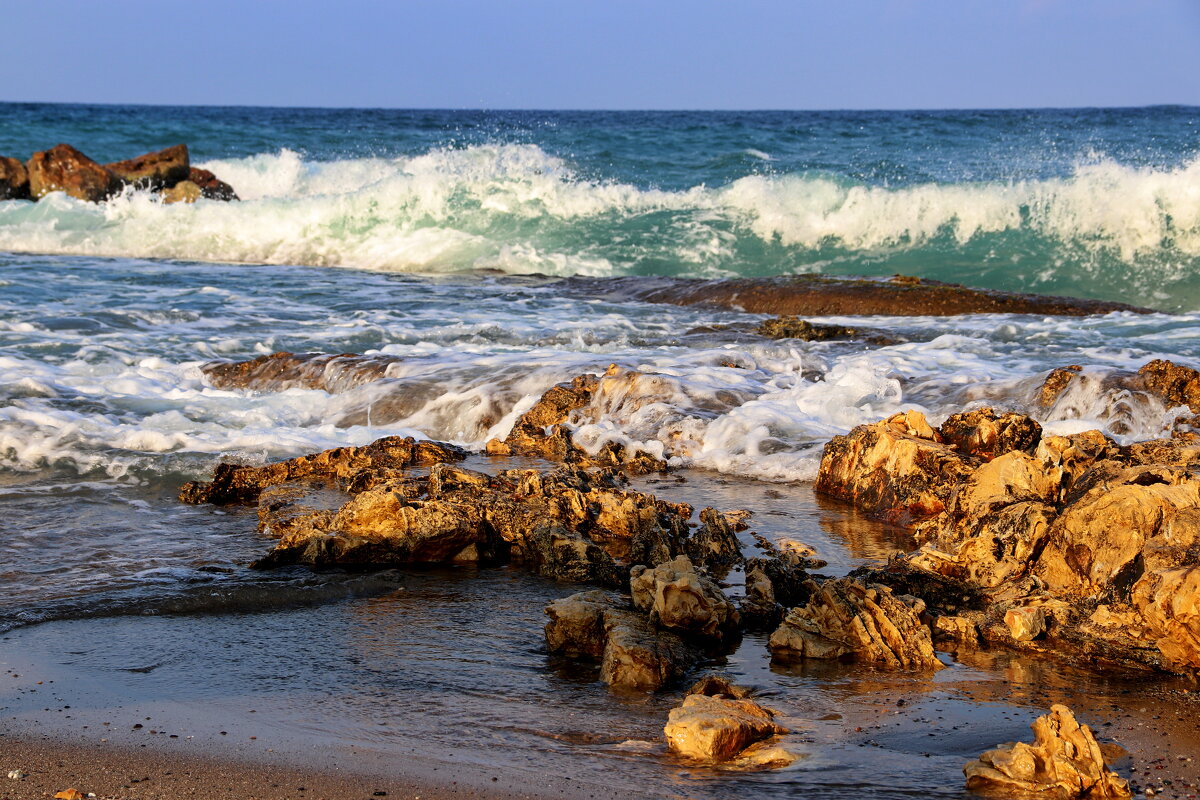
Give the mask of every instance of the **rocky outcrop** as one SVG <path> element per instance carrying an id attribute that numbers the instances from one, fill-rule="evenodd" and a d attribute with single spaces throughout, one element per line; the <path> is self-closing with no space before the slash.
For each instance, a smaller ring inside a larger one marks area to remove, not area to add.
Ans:
<path id="1" fill-rule="evenodd" d="M 1133 796 L 1129 784 L 1110 769 L 1105 762 L 1098 742 L 1088 726 L 1080 724 L 1066 706 L 1053 705 L 1049 714 L 1040 717 L 1031 725 L 1035 738 L 1034 744 L 1009 743 L 987 752 L 964 767 L 967 789 L 994 791 L 1006 796 L 1023 795 L 1067 799 L 1081 798 L 1117 800 Z"/>
<path id="2" fill-rule="evenodd" d="M 632 568 L 631 575 L 631 590 L 634 606 L 650 615 L 651 622 L 662 627 L 697 636 L 718 639 L 737 627 L 739 619 L 737 610 L 714 581 L 697 571 L 686 555 L 680 555 L 671 561 L 660 564 L 652 569 L 640 565 Z"/>
<path id="3" fill-rule="evenodd" d="M 600 662 L 600 679 L 613 687 L 641 691 L 656 691 L 683 676 L 701 658 L 702 652 L 671 632 L 656 630 L 646 616 L 625 606 L 619 597 L 603 591 L 591 591 L 578 594 L 553 602 L 545 610 L 550 619 L 544 629 L 549 652 L 572 658 Z"/>
<path id="4" fill-rule="evenodd" d="M 961 453 L 943 442 L 942 436 L 929 425 L 921 413 L 911 411 L 894 415 L 882 422 L 857 427 L 847 435 L 833 437 L 826 445 L 814 488 L 818 492 L 846 501 L 874 516 L 896 524 L 910 524 L 943 511 L 955 486 L 970 475 L 979 462 L 976 458 Z"/>
<path id="5" fill-rule="evenodd" d="M 980 639 L 1021 649 L 1057 649 L 1075 659 L 1150 666 L 1183 672 L 1200 671 L 1200 585 L 1193 574 L 1200 559 L 1200 436 L 1185 432 L 1166 439 L 1121 446 L 1097 432 L 1042 437 L 1034 421 L 986 410 L 951 417 L 938 431 L 924 429 L 910 414 L 859 428 L 826 449 L 821 468 L 824 484 L 870 513 L 909 524 L 921 548 L 863 577 L 925 598 L 941 636 L 967 646 Z M 1144 368 L 1170 403 L 1186 401 L 1193 378 L 1186 369 L 1160 365 Z"/>
<path id="6" fill-rule="evenodd" d="M 19 199 L 28 199 L 30 195 L 29 175 L 25 165 L 16 159 L 8 157 L 0 156 L 0 200 Z"/>
<path id="7" fill-rule="evenodd" d="M 38 199 L 51 192 L 60 191 L 78 199 L 98 203 L 121 191 L 122 181 L 115 173 L 94 161 L 70 145 L 60 144 L 48 150 L 34 153 L 27 164 L 31 198 Z"/>
<path id="8" fill-rule="evenodd" d="M 122 161 L 101 165 L 70 145 L 60 144 L 50 149 L 35 153 L 25 165 L 12 158 L 0 157 L 0 199 L 39 199 L 52 192 L 61 191 L 70 196 L 90 202 L 101 202 L 120 193 L 125 186 L 157 192 L 164 203 L 193 202 L 199 199 L 238 200 L 232 187 L 216 178 L 211 172 L 190 166 L 188 148 L 183 144 Z"/>
<path id="9" fill-rule="evenodd" d="M 750 745 L 777 735 L 788 733 L 788 729 L 774 721 L 774 713 L 753 700 L 701 694 L 689 694 L 680 706 L 670 711 L 664 733 L 671 751 L 690 760 L 704 764 L 716 764 L 733 760 L 742 754 Z"/>
<path id="10" fill-rule="evenodd" d="M 935 656 L 930 628 L 920 619 L 925 605 L 915 598 L 895 596 L 888 587 L 864 584 L 852 578 L 841 578 L 820 583 L 810 582 L 807 587 L 809 599 L 806 605 L 792 609 L 771 636 L 768 645 L 774 657 L 782 660 L 850 658 L 885 668 L 939 669 L 942 665 Z"/>
<path id="11" fill-rule="evenodd" d="M 1168 408 L 1185 407 L 1195 414 L 1200 414 L 1200 372 L 1195 369 L 1166 360 L 1156 359 L 1145 364 L 1135 372 L 1118 370 L 1105 372 L 1101 377 L 1102 388 L 1112 392 L 1122 391 L 1147 394 L 1155 398 Z M 1085 378 L 1087 374 L 1080 365 L 1071 365 L 1051 370 L 1035 394 L 1036 403 L 1044 408 L 1051 408 L 1062 398 L 1069 387 Z"/>
<path id="12" fill-rule="evenodd" d="M 792 338 L 809 341 L 854 340 L 879 345 L 888 345 L 897 344 L 899 340 L 874 331 L 869 331 L 846 326 L 827 324 L 814 324 L 790 314 L 762 321 L 755 331 L 758 335 L 773 339 L 783 339 Z"/>
<path id="13" fill-rule="evenodd" d="M 233 187 L 217 178 L 215 174 L 208 170 L 191 167 L 185 181 L 199 188 L 200 196 L 206 199 L 225 201 L 235 201 L 240 199 L 234 190 Z"/>
<path id="14" fill-rule="evenodd" d="M 175 186 L 189 177 L 190 165 L 187 144 L 179 144 L 160 151 L 149 153 L 127 160 L 105 164 L 104 167 L 114 174 L 126 184 L 139 188 L 157 190 Z"/>
<path id="15" fill-rule="evenodd" d="M 493 439 L 486 442 L 485 453 L 498 456 L 520 455 L 542 458 L 550 461 L 585 467 L 617 467 L 634 474 L 666 470 L 666 463 L 643 451 L 631 452 L 617 443 L 608 443 L 591 453 L 576 445 L 572 437 L 573 427 L 567 423 L 572 413 L 590 406 L 598 392 L 613 392 L 613 384 L 636 382 L 642 373 L 626 371 L 613 364 L 603 377 L 586 374 L 552 387 L 526 412 L 520 417 L 504 440 Z"/>
<path id="16" fill-rule="evenodd" d="M 409 467 L 460 461 L 467 455 L 463 449 L 444 443 L 397 437 L 385 437 L 365 446 L 337 448 L 262 466 L 248 466 L 225 462 L 217 465 L 211 482 L 188 482 L 181 488 L 180 501 L 191 504 L 211 503 L 220 504 L 256 502 L 264 488 L 305 479 L 323 481 L 347 490 L 360 490 L 366 485 L 401 477 Z"/>
<path id="17" fill-rule="evenodd" d="M 331 393 L 337 393 L 387 377 L 389 367 L 404 360 L 398 357 L 379 354 L 372 355 L 277 352 L 246 361 L 215 361 L 201 365 L 201 371 L 214 387 L 224 389 L 246 389 L 254 391 L 282 391 L 295 388 L 317 389 Z"/>

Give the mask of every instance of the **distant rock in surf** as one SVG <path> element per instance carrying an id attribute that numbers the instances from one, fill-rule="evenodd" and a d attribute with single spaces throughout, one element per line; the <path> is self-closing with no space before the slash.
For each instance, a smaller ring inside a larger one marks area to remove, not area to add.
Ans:
<path id="1" fill-rule="evenodd" d="M 121 161 L 101 165 L 67 143 L 37 152 L 24 165 L 15 158 L 0 156 L 0 200 L 19 199 L 38 200 L 50 193 L 60 191 L 74 198 L 90 202 L 101 202 L 119 193 L 127 186 L 158 192 L 165 203 L 192 202 L 202 198 L 227 201 L 239 199 L 233 188 L 216 177 L 212 172 L 190 166 L 187 144 L 181 144 Z"/>

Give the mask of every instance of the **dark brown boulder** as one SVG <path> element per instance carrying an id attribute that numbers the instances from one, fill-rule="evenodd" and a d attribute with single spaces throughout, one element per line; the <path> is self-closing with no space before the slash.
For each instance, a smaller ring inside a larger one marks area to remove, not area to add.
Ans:
<path id="1" fill-rule="evenodd" d="M 186 180 L 198 186 L 203 198 L 225 201 L 240 200 L 232 186 L 220 180 L 210 171 L 194 167 L 190 167 Z"/>
<path id="2" fill-rule="evenodd" d="M 29 177 L 26 166 L 16 159 L 9 157 L 0 156 L 0 200 L 15 199 L 26 199 L 30 198 Z"/>
<path id="3" fill-rule="evenodd" d="M 190 168 L 188 149 L 186 144 L 180 144 L 160 151 L 149 153 L 126 160 L 103 165 L 126 183 L 142 188 L 150 188 L 156 190 L 172 186 L 189 178 Z"/>
<path id="4" fill-rule="evenodd" d="M 31 196 L 36 199 L 54 191 L 62 191 L 75 198 L 92 202 L 99 202 L 107 199 L 120 191 L 123 182 L 116 174 L 67 144 L 59 144 L 49 150 L 35 153 L 27 164 Z"/>

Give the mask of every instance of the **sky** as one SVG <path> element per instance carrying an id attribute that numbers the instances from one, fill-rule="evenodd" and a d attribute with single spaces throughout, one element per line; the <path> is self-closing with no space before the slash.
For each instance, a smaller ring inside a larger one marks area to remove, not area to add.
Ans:
<path id="1" fill-rule="evenodd" d="M 0 5 L 7 34 L 0 52 L 0 101 L 419 108 L 626 109 L 836 109 L 1060 107 L 1200 104 L 1200 0 L 618 0 L 105 0 L 6 0 Z"/>

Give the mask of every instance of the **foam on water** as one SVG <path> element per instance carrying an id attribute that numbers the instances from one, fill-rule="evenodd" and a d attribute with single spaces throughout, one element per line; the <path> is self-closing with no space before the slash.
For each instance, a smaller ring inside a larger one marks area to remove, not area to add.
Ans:
<path id="1" fill-rule="evenodd" d="M 165 206 L 147 193 L 130 191 L 102 205 L 87 204 L 56 194 L 37 202 L 0 201 L 0 248 L 14 251 L 348 267 L 387 271 L 440 272 L 483 268 L 558 275 L 673 274 L 703 276 L 775 273 L 781 268 L 831 269 L 850 258 L 850 271 L 871 271 L 886 263 L 925 253 L 923 273 L 940 278 L 943 261 L 971 262 L 979 281 L 1017 289 L 1049 284 L 1081 293 L 1131 282 L 1143 303 L 1163 302 L 1163 284 L 1190 284 L 1200 253 L 1200 158 L 1175 167 L 1136 167 L 1105 160 L 1079 164 L 1068 177 L 954 183 L 928 182 L 892 187 L 814 171 L 743 175 L 723 185 L 664 190 L 585 176 L 568 160 L 532 144 L 483 144 L 460 148 L 435 148 L 415 156 L 312 161 L 291 150 L 202 163 L 235 186 L 244 202 Z M 1200 304 L 1200 294 L 1187 290 L 1172 303 Z"/>

